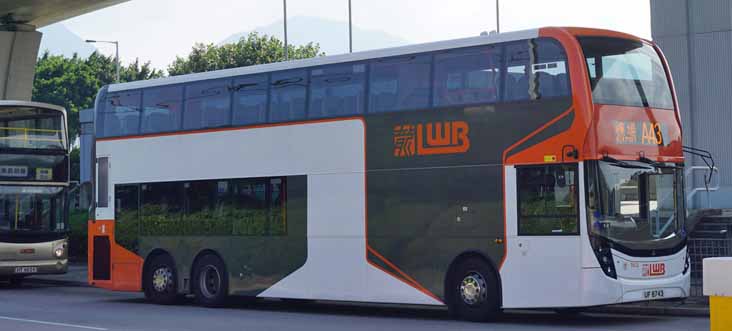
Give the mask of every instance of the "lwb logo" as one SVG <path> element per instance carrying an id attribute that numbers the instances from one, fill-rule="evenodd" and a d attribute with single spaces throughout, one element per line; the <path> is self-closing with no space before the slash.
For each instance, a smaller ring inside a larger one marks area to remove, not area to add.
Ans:
<path id="1" fill-rule="evenodd" d="M 666 272 L 664 263 L 652 263 L 650 264 L 643 264 L 642 275 L 645 277 L 663 276 Z"/>
<path id="2" fill-rule="evenodd" d="M 393 131 L 394 157 L 410 157 L 416 155 L 432 155 L 465 153 L 470 149 L 469 126 L 467 122 L 461 121 L 447 121 L 422 124 L 407 124 L 395 126 Z"/>

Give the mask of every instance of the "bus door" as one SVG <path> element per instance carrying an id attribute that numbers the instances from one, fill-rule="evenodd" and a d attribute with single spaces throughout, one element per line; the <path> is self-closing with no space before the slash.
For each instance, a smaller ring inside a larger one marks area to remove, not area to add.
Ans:
<path id="1" fill-rule="evenodd" d="M 581 259 L 580 220 L 581 200 L 585 201 L 581 193 L 581 166 L 575 164 L 548 164 L 524 166 L 506 166 L 506 212 L 507 256 L 501 271 L 503 285 L 504 307 L 566 307 L 578 305 L 580 289 Z"/>
<path id="2" fill-rule="evenodd" d="M 113 219 L 113 208 L 111 208 L 110 171 L 111 168 L 109 156 L 103 156 L 96 159 L 95 197 L 94 220 L 89 229 L 91 243 L 92 247 L 91 281 L 111 281 L 111 237 L 113 233 L 113 229 L 109 221 Z"/>

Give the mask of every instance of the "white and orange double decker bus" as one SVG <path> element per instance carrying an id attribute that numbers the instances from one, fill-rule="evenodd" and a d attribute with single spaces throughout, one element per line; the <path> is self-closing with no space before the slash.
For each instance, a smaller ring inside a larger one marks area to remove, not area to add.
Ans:
<path id="1" fill-rule="evenodd" d="M 682 142 L 679 112 L 668 67 L 659 48 L 650 41 L 622 33 L 594 29 L 553 27 L 293 61 L 111 85 L 102 89 L 97 97 L 94 144 L 96 201 L 89 225 L 89 281 L 93 286 L 122 291 L 141 291 L 154 303 L 173 303 L 182 294 L 193 294 L 201 305 L 218 306 L 230 295 L 266 298 L 285 298 L 447 306 L 457 318 L 483 320 L 503 308 L 568 308 L 688 296 L 689 266 L 686 248 Z"/>

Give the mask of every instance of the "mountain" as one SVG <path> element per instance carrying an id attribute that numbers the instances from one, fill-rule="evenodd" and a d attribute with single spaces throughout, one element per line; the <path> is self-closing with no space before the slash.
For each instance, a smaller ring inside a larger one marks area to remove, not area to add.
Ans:
<path id="1" fill-rule="evenodd" d="M 329 55 L 348 53 L 348 23 L 346 22 L 306 16 L 297 16 L 288 19 L 288 43 L 292 45 L 301 45 L 310 42 L 319 43 L 322 51 Z M 366 30 L 353 25 L 353 50 L 358 51 L 406 45 L 408 41 L 379 30 Z M 281 20 L 269 25 L 253 29 L 260 34 L 272 35 L 282 39 L 283 33 L 283 21 Z M 219 44 L 233 43 L 248 35 L 250 31 L 233 34 Z"/>
<path id="2" fill-rule="evenodd" d="M 47 50 L 54 55 L 62 55 L 70 58 L 75 53 L 79 55 L 80 57 L 85 58 L 92 54 L 97 49 L 64 26 L 63 24 L 58 23 L 39 29 L 43 34 L 39 51 L 39 56 L 42 55 L 45 50 Z"/>

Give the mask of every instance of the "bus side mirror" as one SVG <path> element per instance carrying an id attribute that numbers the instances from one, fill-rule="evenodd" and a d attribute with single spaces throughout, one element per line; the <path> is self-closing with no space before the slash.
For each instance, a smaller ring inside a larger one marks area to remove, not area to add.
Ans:
<path id="1" fill-rule="evenodd" d="M 555 177 L 555 181 L 557 186 L 561 188 L 563 188 L 567 186 L 567 181 L 564 172 L 559 172 L 553 177 Z"/>

